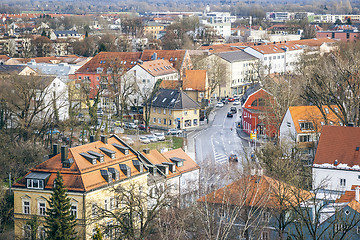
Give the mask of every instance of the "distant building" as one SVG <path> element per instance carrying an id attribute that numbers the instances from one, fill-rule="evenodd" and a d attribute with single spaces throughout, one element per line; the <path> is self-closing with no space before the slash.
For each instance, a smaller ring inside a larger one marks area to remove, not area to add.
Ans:
<path id="1" fill-rule="evenodd" d="M 325 38 L 338 39 L 342 41 L 352 42 L 360 39 L 360 31 L 356 30 L 332 30 L 330 31 L 320 31 L 316 32 L 316 37 L 320 39 L 321 38 Z"/>
<path id="2" fill-rule="evenodd" d="M 82 37 L 83 36 L 76 31 L 70 30 L 65 30 L 63 31 L 54 31 L 50 33 L 50 39 L 52 40 L 67 39 L 80 40 Z"/>

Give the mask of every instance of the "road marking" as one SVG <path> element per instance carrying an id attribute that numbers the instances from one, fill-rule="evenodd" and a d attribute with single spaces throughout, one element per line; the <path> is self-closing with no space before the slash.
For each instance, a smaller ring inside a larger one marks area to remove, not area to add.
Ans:
<path id="1" fill-rule="evenodd" d="M 228 159 L 226 155 L 217 153 L 215 152 L 214 156 L 215 158 L 215 162 L 221 164 L 227 162 L 227 158 Z"/>

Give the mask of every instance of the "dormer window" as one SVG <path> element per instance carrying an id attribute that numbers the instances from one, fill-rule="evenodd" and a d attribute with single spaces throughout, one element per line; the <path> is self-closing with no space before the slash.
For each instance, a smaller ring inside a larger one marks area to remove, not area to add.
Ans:
<path id="1" fill-rule="evenodd" d="M 180 158 L 176 157 L 174 157 L 170 158 L 171 161 L 176 164 L 177 167 L 182 167 L 184 164 L 185 159 Z"/>
<path id="2" fill-rule="evenodd" d="M 300 128 L 302 131 L 307 130 L 314 130 L 314 127 L 312 122 L 300 122 L 299 125 L 300 123 Z"/>
<path id="3" fill-rule="evenodd" d="M 115 154 L 116 152 L 112 150 L 102 147 L 100 148 L 98 148 L 112 159 L 115 159 Z"/>
<path id="4" fill-rule="evenodd" d="M 38 189 L 44 189 L 44 187 L 50 175 L 50 173 L 45 173 L 31 172 L 30 174 L 25 177 L 26 178 L 26 182 L 27 188 Z"/>

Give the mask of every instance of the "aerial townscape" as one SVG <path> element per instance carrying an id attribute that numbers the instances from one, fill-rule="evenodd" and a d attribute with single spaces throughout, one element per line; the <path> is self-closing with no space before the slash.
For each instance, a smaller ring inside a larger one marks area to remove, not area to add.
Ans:
<path id="1" fill-rule="evenodd" d="M 185 0 L 181 1 L 145 0 L 71 1 L 67 0 L 0 0 L 0 239 L 33 240 L 302 240 L 360 240 L 360 2 L 356 0 L 250 0 Z"/>

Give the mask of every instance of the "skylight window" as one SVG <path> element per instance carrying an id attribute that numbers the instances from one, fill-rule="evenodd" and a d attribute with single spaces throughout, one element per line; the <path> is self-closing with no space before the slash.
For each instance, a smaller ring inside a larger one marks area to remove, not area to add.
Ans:
<path id="1" fill-rule="evenodd" d="M 157 100 L 157 95 L 153 100 L 153 102 Z"/>
<path id="2" fill-rule="evenodd" d="M 169 94 L 172 95 L 173 95 L 174 91 L 173 91 Z"/>
<path id="3" fill-rule="evenodd" d="M 168 98 L 165 98 L 161 101 L 164 103 L 167 99 Z"/>
<path id="4" fill-rule="evenodd" d="M 175 99 L 173 99 L 172 98 L 171 103 L 174 103 L 175 101 Z"/>

